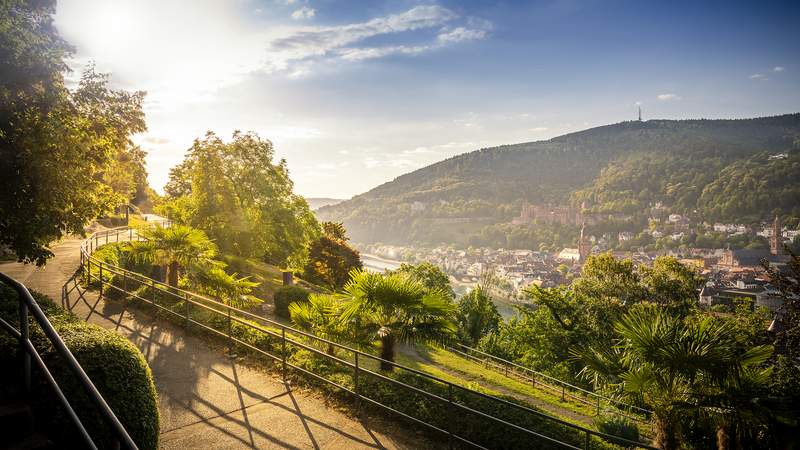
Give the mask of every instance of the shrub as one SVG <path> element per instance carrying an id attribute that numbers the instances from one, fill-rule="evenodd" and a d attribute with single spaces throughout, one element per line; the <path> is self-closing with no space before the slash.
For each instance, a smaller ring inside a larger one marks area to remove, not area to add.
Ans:
<path id="1" fill-rule="evenodd" d="M 296 286 L 283 286 L 275 292 L 273 297 L 275 314 L 284 318 L 291 318 L 288 309 L 289 304 L 300 301 L 301 302 L 308 301 L 309 291 Z"/>
<path id="2" fill-rule="evenodd" d="M 600 416 L 594 419 L 595 428 L 599 431 L 603 433 L 624 438 L 631 441 L 638 442 L 640 438 L 639 430 L 636 424 L 626 418 L 618 416 Z M 603 438 L 608 442 L 622 446 L 627 447 L 624 443 L 618 440 L 609 438 Z"/>
<path id="3" fill-rule="evenodd" d="M 85 322 L 55 305 L 50 298 L 33 292 L 35 298 L 65 343 L 140 449 L 154 449 L 158 448 L 159 416 L 157 405 L 157 396 L 151 372 L 142 354 L 133 344 L 114 332 Z M 42 356 L 46 364 L 89 433 L 100 448 L 111 448 L 113 440 L 108 426 L 102 417 L 98 415 L 80 383 L 69 370 L 33 318 L 29 316 L 31 340 Z M 42 394 L 33 400 L 34 412 L 43 429 L 48 430 L 50 438 L 66 448 L 83 446 L 80 436 L 63 409 L 55 406 L 60 404 L 43 377 L 34 372 L 33 379 L 34 383 L 33 392 Z M 18 305 L 15 292 L 7 286 L 0 284 L 0 315 L 11 324 L 18 325 Z M 2 332 L 3 337 L 0 341 L 0 361 L 3 367 L 18 367 L 17 344 L 7 333 Z M 3 373 L 2 377 L 7 380 L 17 371 Z"/>

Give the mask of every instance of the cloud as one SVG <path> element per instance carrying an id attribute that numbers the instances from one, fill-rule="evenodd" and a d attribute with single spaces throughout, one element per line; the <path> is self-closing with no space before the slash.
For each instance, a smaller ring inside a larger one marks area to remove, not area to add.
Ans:
<path id="1" fill-rule="evenodd" d="M 782 72 L 786 69 L 782 66 L 775 66 L 773 69 L 774 72 Z"/>
<path id="2" fill-rule="evenodd" d="M 530 131 L 537 132 L 543 132 L 548 130 L 548 128 L 546 127 L 533 127 L 535 128 L 531 128 Z"/>
<path id="3" fill-rule="evenodd" d="M 298 20 L 309 19 L 314 17 L 316 13 L 316 9 L 305 6 L 292 12 L 291 17 L 294 20 Z"/>
<path id="4" fill-rule="evenodd" d="M 410 9 L 404 12 L 375 18 L 362 22 L 336 26 L 312 27 L 284 30 L 284 34 L 271 40 L 268 46 L 268 56 L 264 63 L 264 71 L 269 72 L 288 70 L 289 66 L 308 61 L 329 60 L 360 61 L 385 57 L 392 55 L 414 55 L 460 42 L 484 39 L 491 24 L 481 19 L 466 18 L 466 22 L 469 27 L 459 26 L 450 28 L 455 21 L 464 22 L 456 12 L 438 5 L 422 5 Z M 406 32 L 431 28 L 440 28 L 435 41 L 428 43 L 417 43 L 413 44 L 399 43 L 383 46 L 362 46 L 356 44 L 377 36 L 400 36 Z"/>
<path id="5" fill-rule="evenodd" d="M 158 145 L 170 143 L 172 141 L 169 139 L 165 138 L 161 138 L 152 136 L 148 136 L 143 139 L 144 144 L 145 143 Z"/>
<path id="6" fill-rule="evenodd" d="M 749 76 L 750 79 L 760 80 L 764 81 L 768 79 L 766 76 L 766 75 L 760 73 L 756 73 Z"/>
<path id="7" fill-rule="evenodd" d="M 667 93 L 663 94 L 659 94 L 656 98 L 660 101 L 669 101 L 680 100 L 679 96 L 673 93 Z"/>
<path id="8" fill-rule="evenodd" d="M 456 43 L 475 40 L 480 40 L 485 38 L 487 34 L 487 31 L 482 29 L 469 29 L 462 27 L 457 27 L 457 28 L 441 33 L 437 36 L 437 40 L 442 43 Z"/>

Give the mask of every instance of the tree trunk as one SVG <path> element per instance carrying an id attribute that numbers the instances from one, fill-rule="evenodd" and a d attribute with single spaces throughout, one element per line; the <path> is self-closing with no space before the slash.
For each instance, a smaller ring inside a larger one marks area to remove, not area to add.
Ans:
<path id="1" fill-rule="evenodd" d="M 179 264 L 173 260 L 167 267 L 167 283 L 172 287 L 177 287 L 178 283 L 179 269 Z"/>
<path id="2" fill-rule="evenodd" d="M 654 446 L 663 450 L 675 450 L 678 448 L 677 427 L 671 417 L 657 416 L 656 414 L 654 422 L 654 428 L 655 434 L 653 442 Z"/>
<path id="3" fill-rule="evenodd" d="M 394 362 L 395 354 L 395 339 L 393 334 L 389 334 L 380 337 L 380 357 L 384 360 Z M 380 361 L 380 369 L 383 371 L 393 371 L 394 365 L 389 363 L 385 361 Z"/>
<path id="4" fill-rule="evenodd" d="M 717 429 L 716 437 L 717 439 L 717 446 L 718 450 L 733 450 L 733 442 L 730 435 L 730 430 L 728 426 L 724 424 L 725 425 L 720 425 Z"/>
<path id="5" fill-rule="evenodd" d="M 327 348 L 326 352 L 328 355 L 335 356 L 335 349 L 334 345 L 329 343 L 327 346 Z"/>

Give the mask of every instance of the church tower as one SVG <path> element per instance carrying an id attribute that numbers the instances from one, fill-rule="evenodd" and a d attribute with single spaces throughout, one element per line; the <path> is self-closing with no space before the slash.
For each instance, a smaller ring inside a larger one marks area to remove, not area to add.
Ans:
<path id="1" fill-rule="evenodd" d="M 584 262 L 588 257 L 591 253 L 592 245 L 591 243 L 585 235 L 585 221 L 582 225 L 578 246 L 579 256 L 579 262 Z"/>
<path id="2" fill-rule="evenodd" d="M 782 226 L 778 215 L 776 215 L 772 227 L 772 233 L 770 239 L 770 251 L 772 255 L 781 255 L 783 251 Z"/>

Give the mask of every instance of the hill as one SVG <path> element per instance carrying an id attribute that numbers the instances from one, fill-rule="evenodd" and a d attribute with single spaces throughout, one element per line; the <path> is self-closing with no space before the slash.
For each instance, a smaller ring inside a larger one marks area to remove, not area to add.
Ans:
<path id="1" fill-rule="evenodd" d="M 577 228 L 544 226 L 532 230 L 499 229 L 497 225 L 506 224 L 519 215 L 524 204 L 586 206 L 586 212 L 623 216 L 630 220 L 638 220 L 630 215 L 660 202 L 672 212 L 695 214 L 701 220 L 759 220 L 777 212 L 800 217 L 800 190 L 794 182 L 800 174 L 800 113 L 779 116 L 736 120 L 657 120 L 624 122 L 590 129 L 547 140 L 482 149 L 453 157 L 404 175 L 344 202 L 318 210 L 320 219 L 342 221 L 355 241 L 365 243 L 425 244 L 446 243 L 499 245 L 504 238 L 507 246 L 514 247 L 512 233 L 543 233 L 542 242 L 570 240 Z M 522 239 L 528 247 L 531 239 Z"/>
<path id="2" fill-rule="evenodd" d="M 334 205 L 344 201 L 344 199 L 326 198 L 305 198 L 311 210 L 316 210 L 325 206 Z"/>

